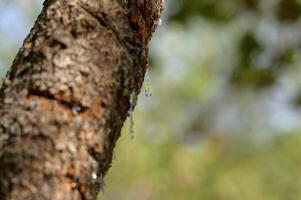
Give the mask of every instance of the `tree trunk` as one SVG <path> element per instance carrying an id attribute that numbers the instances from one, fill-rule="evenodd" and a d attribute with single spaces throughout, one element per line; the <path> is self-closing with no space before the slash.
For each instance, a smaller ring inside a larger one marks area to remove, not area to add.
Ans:
<path id="1" fill-rule="evenodd" d="M 110 166 L 113 151 L 116 141 L 120 135 L 122 126 L 128 114 L 133 108 L 142 84 L 148 61 L 148 43 L 154 30 L 158 24 L 163 5 L 163 0 L 45 0 L 43 9 L 30 33 L 16 57 L 10 71 L 4 80 L 0 93 L 0 200 L 60 200 L 95 199 L 96 195 L 103 185 L 103 178 Z"/>

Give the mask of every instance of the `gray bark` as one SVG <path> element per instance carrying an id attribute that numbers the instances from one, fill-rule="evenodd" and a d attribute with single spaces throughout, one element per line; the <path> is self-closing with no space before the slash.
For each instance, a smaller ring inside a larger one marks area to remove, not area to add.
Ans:
<path id="1" fill-rule="evenodd" d="M 110 166 L 112 158 L 112 153 L 117 139 L 119 138 L 122 126 L 128 114 L 131 94 L 137 95 L 140 91 L 148 61 L 148 44 L 153 32 L 158 25 L 161 12 L 163 8 L 163 0 L 45 0 L 43 9 L 35 24 L 16 57 L 9 72 L 4 80 L 0 93 L 0 200 L 56 200 L 95 199 L 96 195 L 103 185 L 103 178 Z"/>

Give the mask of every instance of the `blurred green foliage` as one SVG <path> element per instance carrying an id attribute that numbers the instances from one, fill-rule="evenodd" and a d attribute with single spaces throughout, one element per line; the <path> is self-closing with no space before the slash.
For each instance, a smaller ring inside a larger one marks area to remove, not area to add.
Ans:
<path id="1" fill-rule="evenodd" d="M 262 49 L 262 48 L 252 33 L 247 32 L 246 34 L 242 36 L 241 41 L 240 39 L 238 48 L 239 52 L 239 61 L 237 67 L 233 71 L 231 79 L 233 85 L 242 87 L 251 86 L 258 88 L 269 86 L 274 84 L 276 79 L 275 75 L 276 71 L 275 68 L 261 68 L 258 66 L 253 66 L 252 60 L 252 56 L 256 56 Z"/>
<path id="2" fill-rule="evenodd" d="M 178 12 L 174 15 L 172 19 L 179 21 L 184 21 L 191 17 L 191 16 L 195 16 L 200 15 L 205 17 L 216 22 L 224 22 L 231 19 L 233 17 L 239 12 L 239 9 L 243 9 L 256 10 L 258 7 L 258 0 L 228 0 L 224 1 L 214 0 L 189 0 L 191 1 L 183 0 L 179 0 L 171 3 L 178 3 L 180 8 L 179 8 Z"/>
<path id="3" fill-rule="evenodd" d="M 301 174 L 299 169 L 301 148 L 301 115 L 300 111 L 301 99 L 301 49 L 300 24 L 301 0 L 271 0 L 267 1 L 251 0 L 169 0 L 167 4 L 162 26 L 152 40 L 151 53 L 150 80 L 154 95 L 150 98 L 140 97 L 134 117 L 136 139 L 130 140 L 127 136 L 127 122 L 117 146 L 115 159 L 106 179 L 106 189 L 99 199 L 108 200 L 187 200 L 284 200 L 301 200 Z M 10 28 L 24 26 L 24 22 L 14 21 L 2 13 L 1 19 L 6 19 L 6 26 L 0 24 L 0 40 L 3 45 L 0 49 L 0 68 L 2 75 L 11 61 L 17 48 L 29 30 L 24 28 L 24 36 L 17 35 L 13 41 L 8 40 L 15 29 Z M 24 14 L 25 18 L 32 21 L 38 12 L 34 5 L 41 6 L 41 1 L 4 0 L 0 2 L 1 9 Z"/>
<path id="4" fill-rule="evenodd" d="M 278 6 L 277 13 L 280 20 L 289 21 L 293 21 L 298 20 L 301 14 L 301 1 L 299 0 L 281 0 Z"/>
<path id="5" fill-rule="evenodd" d="M 301 174 L 299 168 L 301 163 L 300 159 L 301 147 L 301 137 L 299 133 L 292 134 L 288 133 L 285 135 L 279 135 L 262 145 L 248 137 L 228 138 L 210 137 L 198 146 L 183 146 L 181 141 L 177 141 L 172 138 L 166 138 L 160 143 L 153 143 L 146 139 L 138 139 L 129 144 L 125 136 L 119 142 L 116 155 L 117 159 L 113 162 L 113 166 L 109 173 L 107 180 L 107 186 L 103 194 L 99 199 L 112 200 L 120 199 L 127 200 L 142 200 L 167 199 L 182 200 L 186 199 L 193 200 L 205 199 L 216 200 L 242 199 L 247 200 L 281 200 L 286 199 L 295 200 L 299 200 L 301 195 Z"/>
<path id="6" fill-rule="evenodd" d="M 300 66 L 301 62 L 300 53 L 299 14 L 297 1 L 229 1 L 215 1 L 197 0 L 187 1 L 179 0 L 170 2 L 172 9 L 161 31 L 155 39 L 152 58 L 154 66 L 151 74 L 154 97 L 148 100 L 141 96 L 136 116 L 136 129 L 137 139 L 131 141 L 126 138 L 126 127 L 116 152 L 117 158 L 114 162 L 108 176 L 106 190 L 99 198 L 106 200 L 122 199 L 127 200 L 152 200 L 156 199 L 169 200 L 199 199 L 218 200 L 279 200 L 286 199 L 297 200 L 301 198 L 299 163 L 299 154 L 301 153 L 300 114 L 296 105 L 300 105 Z"/>

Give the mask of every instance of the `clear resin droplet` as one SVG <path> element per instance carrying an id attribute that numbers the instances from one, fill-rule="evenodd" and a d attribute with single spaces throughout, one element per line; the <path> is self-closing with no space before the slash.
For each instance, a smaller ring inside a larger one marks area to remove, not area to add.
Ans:
<path id="1" fill-rule="evenodd" d="M 92 173 L 91 177 L 92 175 L 92 180 L 95 181 L 97 181 L 98 177 L 97 173 L 98 171 L 99 165 L 97 161 L 95 160 L 93 160 L 92 163 Z"/>
<path id="2" fill-rule="evenodd" d="M 81 111 L 81 107 L 77 105 L 73 105 L 72 110 L 73 113 L 76 114 L 80 112 Z"/>
<path id="3" fill-rule="evenodd" d="M 130 139 L 134 139 L 135 138 L 134 125 L 133 113 L 131 112 L 130 116 L 129 117 L 129 133 L 128 134 Z"/>
<path id="4" fill-rule="evenodd" d="M 146 97 L 150 97 L 152 96 L 151 85 L 150 80 L 150 76 L 148 71 L 147 69 L 145 76 L 145 95 Z"/>
<path id="5" fill-rule="evenodd" d="M 112 156 L 112 160 L 115 161 L 117 158 L 116 153 L 115 155 L 115 151 Z"/>
<path id="6" fill-rule="evenodd" d="M 134 109 L 136 105 L 137 99 L 137 95 L 134 90 L 131 94 L 130 99 L 130 103 L 128 112 L 129 120 L 129 130 L 128 134 L 130 139 L 134 139 L 135 135 L 134 130 L 134 120 L 133 115 Z"/>

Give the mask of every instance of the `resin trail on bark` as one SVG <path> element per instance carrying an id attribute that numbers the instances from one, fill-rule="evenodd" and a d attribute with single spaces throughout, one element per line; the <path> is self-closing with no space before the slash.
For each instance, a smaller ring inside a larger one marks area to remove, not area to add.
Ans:
<path id="1" fill-rule="evenodd" d="M 46 0 L 42 11 L 30 33 L 25 40 L 16 57 L 9 72 L 3 82 L 0 95 L 0 200 L 60 200 L 95 199 L 96 195 L 103 185 L 103 178 L 110 166 L 115 144 L 128 113 L 131 93 L 139 94 L 148 62 L 148 44 L 154 31 L 159 23 L 159 19 L 163 8 L 163 0 Z"/>

